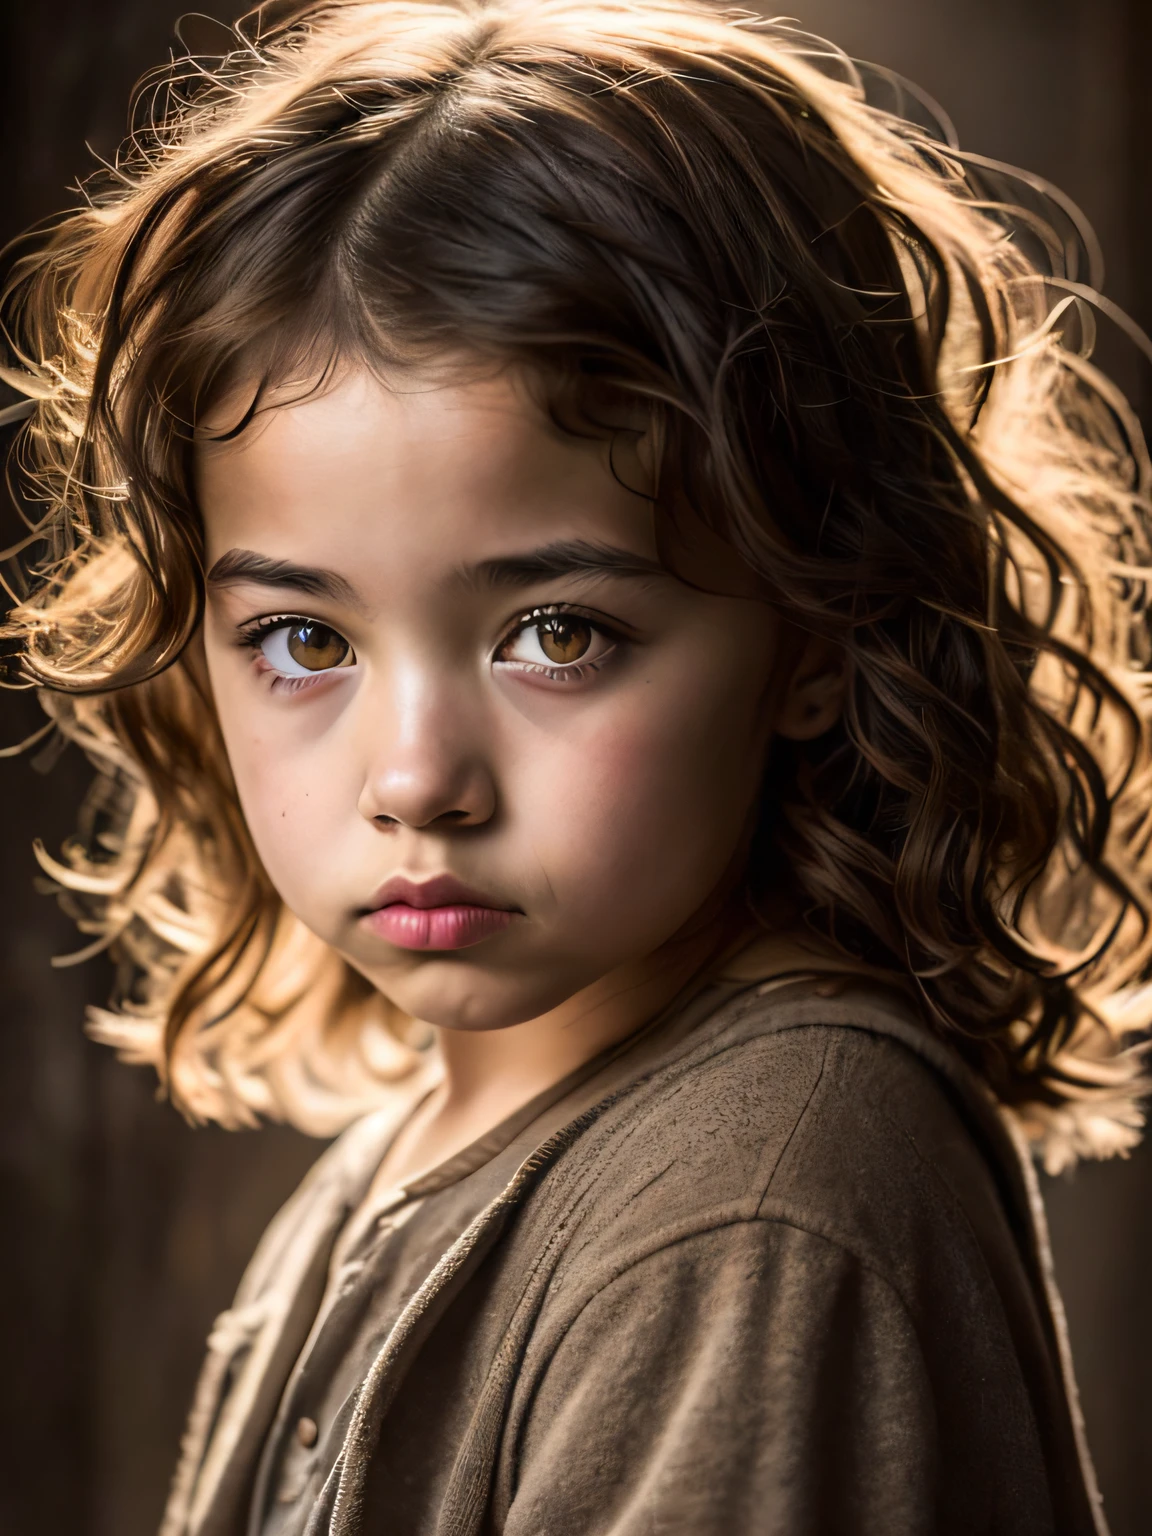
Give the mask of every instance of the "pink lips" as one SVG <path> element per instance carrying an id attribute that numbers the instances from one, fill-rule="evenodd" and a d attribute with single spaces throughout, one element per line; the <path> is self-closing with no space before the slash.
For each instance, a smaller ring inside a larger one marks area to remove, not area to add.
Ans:
<path id="1" fill-rule="evenodd" d="M 456 950 L 478 943 L 507 927 L 515 915 L 514 911 L 493 906 L 450 876 L 444 875 L 427 881 L 415 882 L 400 876 L 391 878 L 374 897 L 372 910 L 365 913 L 362 920 L 374 934 L 399 947 L 414 950 Z"/>

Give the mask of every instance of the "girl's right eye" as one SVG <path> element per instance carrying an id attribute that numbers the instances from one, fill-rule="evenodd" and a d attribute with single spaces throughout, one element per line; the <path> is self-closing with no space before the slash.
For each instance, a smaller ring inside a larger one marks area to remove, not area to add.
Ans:
<path id="1" fill-rule="evenodd" d="M 353 665 L 355 658 L 351 645 L 336 631 L 318 621 L 294 617 L 264 625 L 250 635 L 250 641 L 272 668 L 285 677 L 302 678 Z"/>

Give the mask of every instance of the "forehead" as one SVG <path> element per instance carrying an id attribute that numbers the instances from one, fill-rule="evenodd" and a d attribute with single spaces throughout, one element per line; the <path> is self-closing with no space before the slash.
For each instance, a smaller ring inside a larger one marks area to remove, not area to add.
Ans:
<path id="1" fill-rule="evenodd" d="M 650 558 L 657 554 L 653 514 L 633 436 L 624 443 L 574 436 L 553 425 L 522 382 L 508 372 L 464 380 L 409 374 L 385 382 L 366 372 L 348 371 L 332 385 L 303 398 L 273 396 L 236 440 L 216 443 L 202 436 L 197 448 L 197 492 L 204 520 L 209 564 L 231 546 L 242 545 L 270 556 L 364 570 L 492 558 L 541 537 L 609 539 Z M 226 428 L 226 406 L 217 425 Z"/>

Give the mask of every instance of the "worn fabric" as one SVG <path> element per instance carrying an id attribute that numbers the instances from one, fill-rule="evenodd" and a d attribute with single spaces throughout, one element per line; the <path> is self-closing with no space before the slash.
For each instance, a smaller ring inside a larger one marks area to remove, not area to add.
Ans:
<path id="1" fill-rule="evenodd" d="M 1033 1179 L 985 1090 L 895 994 L 854 982 L 833 997 L 810 980 L 741 991 L 690 1030 L 646 1039 L 609 1093 L 595 1073 L 567 1097 L 572 1117 L 540 1143 L 540 1118 L 459 1183 L 476 1213 L 420 1281 L 411 1273 L 397 1311 L 340 1420 L 330 1474 L 308 1494 L 307 1535 L 362 1536 L 623 1536 L 830 1532 L 1069 1533 L 1103 1530 L 1066 1375 Z M 217 1329 L 164 1528 L 165 1536 L 240 1536 L 249 1513 L 259 1452 L 317 1314 L 335 1234 L 369 1182 L 391 1129 L 381 1120 L 358 1125 L 325 1157 L 262 1245 L 233 1310 Z"/>

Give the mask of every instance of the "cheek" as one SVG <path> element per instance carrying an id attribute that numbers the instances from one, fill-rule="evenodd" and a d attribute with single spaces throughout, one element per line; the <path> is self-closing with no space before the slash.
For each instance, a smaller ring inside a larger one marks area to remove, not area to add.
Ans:
<path id="1" fill-rule="evenodd" d="M 758 693 L 739 687 L 729 689 L 680 674 L 676 688 L 662 695 L 655 685 L 620 700 L 620 708 L 599 718 L 594 727 L 552 743 L 521 800 L 532 826 L 534 847 L 560 898 L 590 906 L 589 920 L 660 922 L 685 920 L 708 896 L 728 869 L 744 833 L 760 780 L 766 734 Z"/>
<path id="2" fill-rule="evenodd" d="M 317 844 L 308 834 L 324 818 L 324 796 L 311 793 L 305 765 L 277 751 L 275 743 L 254 733 L 229 749 L 241 805 L 254 842 L 270 874 L 276 879 L 277 867 L 287 862 L 289 868 Z"/>
<path id="3" fill-rule="evenodd" d="M 263 709 L 253 702 L 250 689 L 233 685 L 233 679 L 218 672 L 212 679 L 217 712 L 241 808 L 255 848 L 272 882 L 290 904 L 298 907 L 298 895 L 323 887 L 325 875 L 331 881 L 331 861 L 322 852 L 332 847 L 332 824 L 337 798 L 355 794 L 355 785 L 336 785 L 324 732 L 301 733 L 290 712 Z"/>

